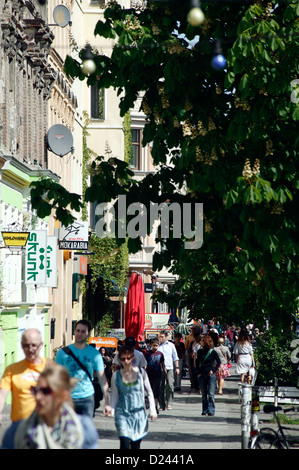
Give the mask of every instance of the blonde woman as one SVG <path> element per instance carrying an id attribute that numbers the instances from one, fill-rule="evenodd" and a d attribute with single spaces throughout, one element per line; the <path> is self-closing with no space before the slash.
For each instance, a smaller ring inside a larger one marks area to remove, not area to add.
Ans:
<path id="1" fill-rule="evenodd" d="M 88 415 L 77 415 L 73 409 L 71 397 L 70 393 L 77 380 L 70 377 L 69 373 L 64 367 L 53 363 L 44 369 L 41 373 L 37 382 L 37 386 L 32 388 L 32 393 L 35 397 L 36 407 L 31 416 L 27 419 L 15 422 L 6 432 L 3 439 L 2 448 L 11 449 L 97 449 L 99 437 L 92 420 Z"/>
<path id="2" fill-rule="evenodd" d="M 221 396 L 223 394 L 223 390 L 224 382 L 225 378 L 231 375 L 228 365 L 229 362 L 231 357 L 231 353 L 228 347 L 224 345 L 224 340 L 222 337 L 218 339 L 218 345 L 215 349 L 219 356 L 220 362 L 221 362 L 220 366 L 216 372 L 217 382 L 218 388 L 218 392 Z"/>

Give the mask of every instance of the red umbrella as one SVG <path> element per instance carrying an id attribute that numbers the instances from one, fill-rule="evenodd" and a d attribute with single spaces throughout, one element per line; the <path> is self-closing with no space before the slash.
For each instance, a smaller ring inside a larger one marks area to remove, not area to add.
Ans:
<path id="1" fill-rule="evenodd" d="M 145 320 L 145 311 L 144 292 L 144 288 L 143 284 L 142 277 L 136 273 L 133 273 L 131 276 L 130 283 L 127 296 L 127 300 L 125 314 L 125 333 L 127 337 L 131 336 L 137 341 L 143 341 L 144 339 L 143 335 Z"/>

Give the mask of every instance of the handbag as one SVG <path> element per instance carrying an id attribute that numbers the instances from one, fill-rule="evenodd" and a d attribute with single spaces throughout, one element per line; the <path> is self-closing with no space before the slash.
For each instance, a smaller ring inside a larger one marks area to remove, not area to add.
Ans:
<path id="1" fill-rule="evenodd" d="M 80 360 L 75 356 L 69 347 L 66 347 L 62 349 L 64 352 L 72 357 L 84 371 L 88 376 L 90 380 L 92 383 L 94 389 L 94 393 L 95 409 L 99 408 L 100 404 L 100 402 L 103 398 L 103 392 L 100 383 L 99 383 L 97 378 L 92 379 L 90 374 L 86 367 L 82 364 Z"/>
<path id="2" fill-rule="evenodd" d="M 143 383 L 144 397 L 145 407 L 148 411 L 149 407 L 150 409 L 149 402 L 148 394 L 144 385 L 144 374 L 146 374 L 145 370 L 141 368 L 139 368 L 141 374 L 143 379 Z"/>
<path id="3" fill-rule="evenodd" d="M 256 371 L 254 366 L 251 366 L 247 374 L 248 377 L 250 381 L 253 381 L 255 377 Z"/>

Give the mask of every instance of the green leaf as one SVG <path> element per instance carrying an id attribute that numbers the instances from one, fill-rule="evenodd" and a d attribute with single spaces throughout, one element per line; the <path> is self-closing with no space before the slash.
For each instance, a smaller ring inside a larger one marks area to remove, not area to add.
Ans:
<path id="1" fill-rule="evenodd" d="M 111 23 L 108 19 L 105 23 L 100 20 L 99 20 L 96 25 L 96 26 L 94 30 L 94 34 L 97 35 L 107 38 L 115 39 L 116 35 L 115 31 L 113 30 L 111 26 Z"/>
<path id="2" fill-rule="evenodd" d="M 226 87 L 224 88 L 228 88 L 234 83 L 235 79 L 235 74 L 232 70 L 228 71 L 225 77 L 224 85 Z"/>
<path id="3" fill-rule="evenodd" d="M 298 121 L 299 119 L 299 106 L 298 103 L 292 113 L 292 116 L 293 120 Z"/>
<path id="4" fill-rule="evenodd" d="M 263 199 L 261 194 L 260 192 L 255 186 L 251 185 L 250 185 L 245 192 L 244 197 L 245 204 L 246 203 L 250 202 L 253 203 L 253 204 L 262 202 Z"/>
<path id="5" fill-rule="evenodd" d="M 280 45 L 278 41 L 277 42 L 277 38 L 275 34 L 271 35 L 270 42 L 270 46 L 272 51 L 274 51 L 278 49 Z"/>
<path id="6" fill-rule="evenodd" d="M 246 89 L 248 85 L 248 78 L 249 78 L 247 73 L 245 73 L 241 79 L 239 85 L 239 87 L 238 87 L 240 91 L 242 91 Z"/>
<path id="7" fill-rule="evenodd" d="M 264 49 L 262 53 L 262 56 L 267 62 L 272 63 L 273 61 L 271 57 L 269 56 L 268 52 Z"/>

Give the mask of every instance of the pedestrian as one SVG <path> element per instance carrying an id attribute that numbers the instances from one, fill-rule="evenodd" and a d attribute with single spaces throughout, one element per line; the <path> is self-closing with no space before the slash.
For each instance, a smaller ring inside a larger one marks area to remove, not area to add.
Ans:
<path id="1" fill-rule="evenodd" d="M 197 354 L 198 350 L 202 347 L 201 345 L 201 341 L 204 335 L 203 335 L 199 333 L 195 333 L 195 339 L 193 343 L 192 344 L 192 355 L 193 363 L 192 361 L 193 367 L 193 372 L 197 379 L 196 362 Z"/>
<path id="2" fill-rule="evenodd" d="M 227 342 L 226 346 L 228 346 L 230 350 L 231 354 L 231 359 L 233 363 L 235 360 L 233 350 L 234 352 L 235 340 L 235 327 L 234 325 L 230 327 L 229 326 L 225 334 L 226 340 L 227 338 Z"/>
<path id="3" fill-rule="evenodd" d="M 133 366 L 134 353 L 134 349 L 124 346 L 119 350 L 119 359 L 122 365 L 112 376 L 111 387 L 111 400 L 112 414 L 115 418 L 115 424 L 118 434 L 120 442 L 120 449 L 140 449 L 141 442 L 148 432 L 148 420 L 145 402 L 145 393 L 147 394 L 149 402 L 149 413 L 152 421 L 157 418 L 154 398 L 147 374 L 144 369 Z"/>
<path id="4" fill-rule="evenodd" d="M 222 337 L 223 335 L 223 328 L 218 320 L 215 325 L 215 329 L 217 330 L 219 337 Z"/>
<path id="5" fill-rule="evenodd" d="M 196 328 L 198 328 L 199 327 L 195 324 L 194 323 L 191 327 L 190 334 L 186 336 L 184 346 L 185 344 L 185 350 L 187 351 L 190 345 L 194 340 L 194 334 L 193 334 Z"/>
<path id="6" fill-rule="evenodd" d="M 161 411 L 166 409 L 171 410 L 174 393 L 174 364 L 175 366 L 176 375 L 180 373 L 179 366 L 179 360 L 176 349 L 173 343 L 168 340 L 168 332 L 164 330 L 160 332 L 160 344 L 158 350 L 162 352 L 164 356 L 165 362 L 165 366 L 167 370 L 167 382 L 165 377 L 162 377 L 160 391 L 159 402 Z"/>
<path id="7" fill-rule="evenodd" d="M 147 362 L 146 370 L 153 393 L 156 407 L 157 414 L 159 414 L 158 409 L 158 400 L 159 398 L 161 381 L 164 374 L 166 382 L 168 381 L 167 374 L 167 370 L 165 366 L 164 354 L 160 351 L 158 351 L 159 345 L 160 343 L 158 338 L 153 338 L 151 341 L 151 349 L 145 353 L 145 358 Z"/>
<path id="8" fill-rule="evenodd" d="M 202 395 L 202 415 L 214 416 L 215 412 L 215 400 L 216 378 L 215 372 L 220 365 L 220 360 L 217 352 L 213 350 L 214 345 L 213 340 L 210 335 L 204 335 L 201 341 L 202 348 L 198 349 L 196 364 L 199 377 L 199 384 Z"/>
<path id="9" fill-rule="evenodd" d="M 236 361 L 236 373 L 241 375 L 241 383 L 245 383 L 245 381 L 250 384 L 250 369 L 254 364 L 253 350 L 248 333 L 245 327 L 242 327 L 239 332 L 238 339 L 234 348 L 234 353 Z"/>
<path id="10" fill-rule="evenodd" d="M 200 347 L 201 329 L 200 327 L 196 327 L 194 328 L 193 329 L 193 340 L 189 346 L 188 351 L 189 372 L 191 385 L 191 393 L 198 393 L 199 391 L 199 386 L 197 373 L 195 365 L 195 357 L 197 353 L 198 348 Z"/>
<path id="11" fill-rule="evenodd" d="M 21 339 L 21 346 L 25 356 L 23 360 L 12 364 L 6 367 L 0 382 L 0 426 L 2 423 L 2 413 L 8 393 L 12 392 L 11 419 L 13 422 L 30 417 L 35 407 L 35 402 L 34 398 L 30 392 L 30 388 L 36 385 L 39 375 L 45 367 L 48 360 L 40 356 L 43 345 L 42 337 L 40 331 L 34 328 L 29 328 L 23 332 Z"/>
<path id="12" fill-rule="evenodd" d="M 191 333 L 186 337 L 184 345 L 185 345 L 185 352 L 186 352 L 185 356 L 189 372 L 190 383 L 191 387 L 191 393 L 192 391 L 196 391 L 198 390 L 198 386 L 197 377 L 194 377 L 193 367 L 192 348 L 191 346 L 195 339 L 194 334 L 200 333 L 201 332 L 201 328 L 197 325 L 193 324 L 191 328 Z"/>
<path id="13" fill-rule="evenodd" d="M 105 369 L 105 374 L 108 384 L 109 388 L 111 386 L 112 368 L 112 359 L 108 352 L 107 348 L 103 347 L 100 348 L 100 352 L 102 355 L 102 357 Z"/>
<path id="14" fill-rule="evenodd" d="M 213 328 L 211 328 L 209 329 L 207 334 L 213 339 L 214 347 L 217 347 L 218 346 L 218 342 L 219 336 L 217 329 Z"/>
<path id="15" fill-rule="evenodd" d="M 183 342 L 182 341 L 182 334 L 178 332 L 176 333 L 175 334 L 175 340 L 174 344 L 177 351 L 178 359 L 179 357 L 179 367 L 180 373 L 175 375 L 175 379 L 174 390 L 177 391 L 181 391 L 181 384 L 183 368 L 185 356 L 185 346 Z"/>
<path id="16" fill-rule="evenodd" d="M 90 334 L 91 329 L 91 325 L 89 321 L 84 319 L 77 322 L 74 329 L 75 342 L 67 347 L 59 349 L 56 355 L 55 361 L 59 364 L 67 368 L 71 377 L 79 379 L 72 392 L 72 397 L 76 413 L 81 414 L 87 414 L 92 418 L 94 415 L 95 405 L 94 388 L 92 380 L 95 375 L 101 386 L 105 402 L 103 413 L 107 415 L 111 414 L 109 391 L 102 355 L 93 347 L 87 344 L 87 340 Z"/>
<path id="17" fill-rule="evenodd" d="M 220 365 L 216 372 L 217 382 L 218 388 L 218 392 L 221 396 L 223 394 L 223 390 L 225 378 L 232 375 L 231 374 L 229 368 L 229 362 L 231 357 L 231 353 L 228 347 L 224 345 L 224 338 L 219 338 L 218 341 L 218 346 L 214 350 L 218 353 L 221 364 Z"/>
<path id="18" fill-rule="evenodd" d="M 143 353 L 144 355 L 147 350 L 147 346 L 145 341 L 140 341 L 136 342 L 137 344 L 137 350 Z"/>
<path id="19" fill-rule="evenodd" d="M 2 448 L 9 449 L 94 449 L 98 448 L 98 434 L 90 417 L 76 414 L 71 404 L 71 390 L 76 380 L 71 378 L 67 370 L 63 367 L 53 363 L 45 368 L 41 373 L 37 382 L 37 386 L 32 387 L 32 393 L 35 398 L 36 405 L 35 409 L 29 418 L 13 423 L 11 427 L 5 433 L 2 444 Z"/>
<path id="20" fill-rule="evenodd" d="M 127 337 L 124 342 L 124 345 L 133 349 L 134 353 L 133 365 L 137 367 L 140 367 L 145 368 L 147 364 L 143 353 L 137 349 L 136 348 L 137 344 L 135 339 L 132 337 Z M 113 361 L 114 367 L 115 370 L 120 369 L 122 365 L 119 360 L 119 352 L 118 352 L 115 357 Z"/>

